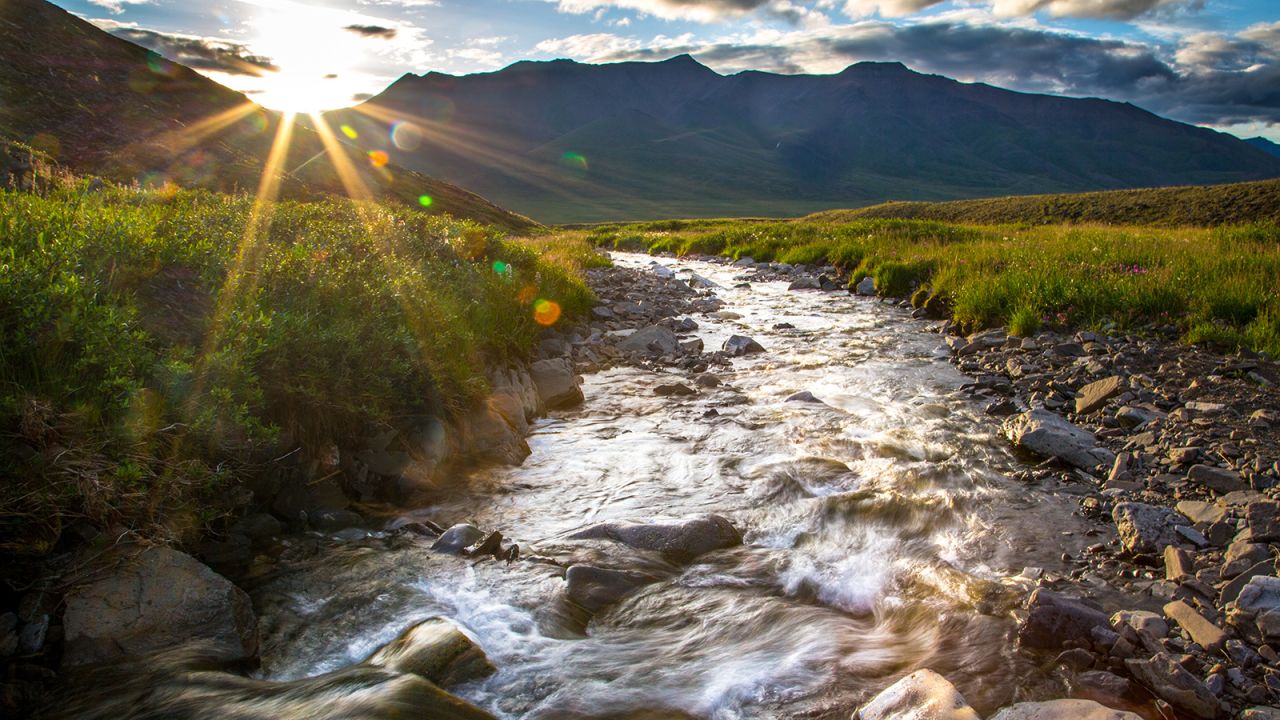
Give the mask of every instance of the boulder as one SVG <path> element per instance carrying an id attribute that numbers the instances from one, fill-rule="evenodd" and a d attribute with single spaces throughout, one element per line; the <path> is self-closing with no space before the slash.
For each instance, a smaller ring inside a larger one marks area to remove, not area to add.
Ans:
<path id="1" fill-rule="evenodd" d="M 656 577 L 641 573 L 613 570 L 586 565 L 573 565 L 566 570 L 567 594 L 571 600 L 588 611 L 595 612 L 622 599 L 639 588 L 656 581 Z"/>
<path id="2" fill-rule="evenodd" d="M 514 466 L 522 463 L 532 452 L 525 438 L 507 417 L 500 405 L 487 398 L 484 403 L 458 418 L 461 446 L 467 455 L 476 460 Z"/>
<path id="3" fill-rule="evenodd" d="M 1124 549 L 1131 553 L 1143 555 L 1161 555 L 1165 546 L 1177 544 L 1180 540 L 1176 527 L 1188 525 L 1187 519 L 1175 511 L 1167 508 L 1135 502 L 1118 503 L 1113 509 L 1112 516 L 1115 523 Z"/>
<path id="4" fill-rule="evenodd" d="M 621 340 L 617 345 L 618 349 L 624 352 L 665 355 L 677 352 L 679 345 L 679 341 L 674 331 L 664 326 L 658 325 L 651 325 L 634 332 Z"/>
<path id="5" fill-rule="evenodd" d="M 1222 630 L 1205 618 L 1185 602 L 1179 600 L 1168 603 L 1164 607 L 1165 615 L 1175 622 L 1189 634 L 1192 640 L 1211 652 L 1215 652 L 1223 648 L 1227 639 L 1226 635 Z"/>
<path id="6" fill-rule="evenodd" d="M 1109 628 L 1109 617 L 1101 611 L 1045 588 L 1037 588 L 1030 597 L 1027 606 L 1028 614 L 1019 627 L 1018 640 L 1023 647 L 1054 650 L 1060 649 L 1065 643 L 1088 644 L 1092 642 L 1093 629 L 1097 627 Z"/>
<path id="7" fill-rule="evenodd" d="M 822 290 L 821 282 L 817 278 L 811 277 L 803 277 L 797 279 L 790 283 L 787 289 L 790 291 L 805 290 Z"/>
<path id="8" fill-rule="evenodd" d="M 1260 562 L 1268 561 L 1271 557 L 1270 547 L 1266 544 L 1251 542 L 1247 540 L 1238 540 L 1230 544 L 1223 557 L 1224 563 L 1221 572 L 1223 578 L 1232 578 Z"/>
<path id="9" fill-rule="evenodd" d="M 1014 444 L 1038 454 L 1058 458 L 1076 467 L 1089 470 L 1100 464 L 1111 465 L 1114 461 L 1114 455 L 1108 450 L 1099 446 L 1094 435 L 1073 425 L 1054 413 L 1043 409 L 1034 409 L 1007 419 L 1003 427 L 1006 435 Z"/>
<path id="10" fill-rule="evenodd" d="M 562 409 L 574 407 L 583 403 L 584 397 L 570 362 L 564 357 L 537 361 L 531 365 L 530 373 L 537 388 L 539 396 L 547 409 Z"/>
<path id="11" fill-rule="evenodd" d="M 1128 679 L 1104 670 L 1091 670 L 1076 674 L 1072 685 L 1072 696 L 1106 700 L 1110 701 L 1122 698 L 1130 691 L 1130 683 Z"/>
<path id="12" fill-rule="evenodd" d="M 1269 541 L 1280 540 L 1280 503 L 1273 501 L 1257 501 L 1249 503 L 1246 507 L 1246 519 L 1251 532 L 1252 539 L 1256 541 Z"/>
<path id="13" fill-rule="evenodd" d="M 1184 500 L 1178 502 L 1176 506 L 1177 511 L 1187 517 L 1194 523 L 1198 524 L 1203 523 L 1212 524 L 1226 518 L 1226 509 L 1220 505 L 1202 501 Z"/>
<path id="14" fill-rule="evenodd" d="M 1212 692 L 1194 675 L 1180 665 L 1176 660 L 1165 653 L 1158 653 L 1149 659 L 1127 659 L 1125 663 L 1131 674 L 1155 695 L 1176 708 L 1204 720 L 1212 720 L 1220 714 L 1219 702 Z"/>
<path id="15" fill-rule="evenodd" d="M 1220 494 L 1248 489 L 1248 485 L 1238 473 L 1228 470 L 1207 465 L 1199 464 L 1191 467 L 1188 472 L 1188 479 Z"/>
<path id="16" fill-rule="evenodd" d="M 1257 643 L 1280 641 L 1280 578 L 1267 575 L 1259 575 L 1249 580 L 1239 592 L 1234 607 L 1228 608 L 1227 622 L 1234 627 L 1245 637 Z"/>
<path id="17" fill-rule="evenodd" d="M 738 530 L 724 517 L 717 515 L 708 516 L 672 523 L 603 523 L 572 534 L 569 539 L 609 539 L 637 549 L 661 552 L 682 561 L 688 560 L 713 550 L 737 546 L 742 543 L 742 537 Z"/>
<path id="18" fill-rule="evenodd" d="M 670 268 L 654 262 L 651 266 L 652 271 L 654 275 L 661 279 L 673 279 L 677 274 Z"/>
<path id="19" fill-rule="evenodd" d="M 209 658 L 234 662 L 254 657 L 258 649 L 257 623 L 248 594 L 189 555 L 166 548 L 153 547 L 131 556 L 117 558 L 118 564 L 106 576 L 68 591 L 65 601 L 63 666 L 69 667 L 114 661 L 126 657 L 147 655 L 197 641 L 208 643 Z"/>
<path id="20" fill-rule="evenodd" d="M 809 391 L 801 391 L 788 396 L 785 400 L 785 402 L 794 402 L 815 403 L 822 404 L 822 401 L 816 397 Z"/>
<path id="21" fill-rule="evenodd" d="M 1127 625 L 1137 632 L 1149 634 L 1152 638 L 1162 638 L 1168 635 L 1169 629 L 1167 622 L 1161 615 L 1148 611 L 1136 610 L 1126 611 L 1115 612 L 1110 619 L 1111 626 L 1116 627 Z"/>
<path id="22" fill-rule="evenodd" d="M 1075 410 L 1077 414 L 1088 414 L 1100 408 L 1111 398 L 1118 394 L 1122 388 L 1122 378 L 1117 375 L 1087 384 L 1079 389 L 1080 396 L 1076 398 Z"/>
<path id="23" fill-rule="evenodd" d="M 765 348 L 753 339 L 749 337 L 740 335 L 733 335 L 723 343 L 723 350 L 736 357 L 745 355 L 765 352 Z"/>
<path id="24" fill-rule="evenodd" d="M 393 641 L 379 649 L 363 662 L 368 666 L 385 668 L 397 672 L 414 674 L 429 680 L 442 688 L 488 676 L 496 671 L 482 649 L 450 620 L 434 616 L 407 629 Z"/>
<path id="25" fill-rule="evenodd" d="M 474 525 L 466 524 L 456 524 L 445 531 L 432 545 L 431 549 L 443 553 L 457 555 L 461 554 L 463 550 L 485 538 L 485 533 Z"/>
<path id="26" fill-rule="evenodd" d="M 923 669 L 914 672 L 896 682 L 879 693 L 855 713 L 854 720 L 982 720 L 978 714 L 953 685 L 933 670 Z"/>
<path id="27" fill-rule="evenodd" d="M 866 296 L 872 296 L 876 295 L 876 288 L 874 279 L 868 276 L 864 278 L 856 284 L 854 290 L 857 295 Z"/>
<path id="28" fill-rule="evenodd" d="M 1091 700 L 1081 699 L 1061 699 L 1045 702 L 1023 702 L 1001 709 L 988 720 L 1141 720 L 1141 716 L 1128 712 L 1112 709 Z"/>

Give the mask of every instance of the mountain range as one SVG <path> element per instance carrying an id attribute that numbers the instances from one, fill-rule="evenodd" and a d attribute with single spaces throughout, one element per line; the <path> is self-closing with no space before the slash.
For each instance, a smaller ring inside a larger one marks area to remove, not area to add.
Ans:
<path id="1" fill-rule="evenodd" d="M 34 147 L 75 172 L 98 175 L 111 180 L 156 185 L 168 183 L 224 191 L 256 191 L 283 116 L 263 109 L 246 98 L 190 69 L 104 31 L 43 0 L 1 0 L 0 5 L 0 140 L 15 141 Z M 376 168 L 364 151 L 344 142 L 337 144 L 372 198 L 475 219 L 517 231 L 534 226 L 534 222 L 498 207 L 478 195 L 390 162 Z M 318 133 L 301 122 L 293 130 L 279 173 L 281 197 L 302 199 L 348 192 Z M 432 197 L 430 208 L 422 208 L 422 196 Z"/>
<path id="2" fill-rule="evenodd" d="M 565 60 L 516 63 L 500 71 L 456 77 L 439 73 L 407 74 L 363 105 L 329 114 L 335 121 L 355 127 L 367 149 L 383 149 L 402 165 L 453 182 L 544 222 L 567 222 L 728 215 L 794 215 L 828 208 L 866 205 L 886 200 L 930 200 L 1256 180 L 1280 176 L 1280 160 L 1230 135 L 1166 119 L 1126 103 L 1022 93 L 917 73 L 898 63 L 858 63 L 835 75 L 783 75 L 752 71 L 723 76 L 684 55 L 656 63 L 634 62 L 594 65 Z"/>

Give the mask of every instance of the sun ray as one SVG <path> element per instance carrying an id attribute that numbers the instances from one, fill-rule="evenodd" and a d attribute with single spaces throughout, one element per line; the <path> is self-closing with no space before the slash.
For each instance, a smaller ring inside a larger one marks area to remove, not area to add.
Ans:
<path id="1" fill-rule="evenodd" d="M 153 142 L 164 146 L 174 153 L 180 153 L 194 147 L 205 139 L 217 133 L 251 114 L 260 107 L 251 101 L 243 103 L 179 129 L 168 131 L 155 136 L 146 142 Z"/>
<path id="2" fill-rule="evenodd" d="M 294 113 L 283 113 L 261 175 L 258 186 L 233 263 L 219 292 L 208 330 L 196 365 L 195 388 L 190 397 L 193 404 L 201 397 L 208 360 L 221 344 L 229 316 L 238 296 L 252 292 L 257 282 L 257 268 L 266 245 L 266 236 L 270 228 L 275 203 L 278 197 L 283 175 L 282 170 L 288 153 L 296 118 Z"/>

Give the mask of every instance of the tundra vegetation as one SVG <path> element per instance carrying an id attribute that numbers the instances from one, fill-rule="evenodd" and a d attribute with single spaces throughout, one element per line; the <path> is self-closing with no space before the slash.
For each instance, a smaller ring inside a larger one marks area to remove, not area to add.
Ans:
<path id="1" fill-rule="evenodd" d="M 0 408 L 5 428 L 2 472 L 10 478 L 0 490 L 0 546 L 13 557 L 34 557 L 53 548 L 79 521 L 159 540 L 188 541 L 246 499 L 246 478 L 268 471 L 277 454 L 385 427 L 409 415 L 455 413 L 487 394 L 486 369 L 529 356 L 539 332 L 534 307 L 555 302 L 566 319 L 585 312 L 595 300 L 580 276 L 584 265 L 608 262 L 585 244 L 510 239 L 486 225 L 346 199 L 255 205 L 252 197 L 196 191 L 141 191 L 69 179 L 43 194 L 0 191 Z"/>
<path id="2" fill-rule="evenodd" d="M 878 295 L 911 297 L 914 304 L 951 318 L 967 332 L 1006 324 L 1016 334 L 1031 334 L 1044 325 L 1113 331 L 1155 327 L 1176 328 L 1186 343 L 1210 342 L 1232 350 L 1241 348 L 1280 356 L 1280 225 L 1264 222 L 1207 228 L 1016 223 L 983 225 L 896 218 L 852 219 L 835 212 L 793 221 L 727 220 L 671 221 L 602 226 L 565 232 L 565 242 L 581 239 L 609 248 L 723 256 L 793 264 L 830 264 L 849 274 L 853 282 L 872 276 Z"/>

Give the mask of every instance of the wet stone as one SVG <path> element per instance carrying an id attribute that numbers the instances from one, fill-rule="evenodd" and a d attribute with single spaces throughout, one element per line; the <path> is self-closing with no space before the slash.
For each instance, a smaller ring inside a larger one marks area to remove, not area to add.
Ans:
<path id="1" fill-rule="evenodd" d="M 854 715 L 855 720 L 982 720 L 955 687 L 942 676 L 932 670 L 921 669 L 899 680 L 878 694 Z"/>
<path id="2" fill-rule="evenodd" d="M 468 524 L 457 524 L 447 529 L 432 545 L 430 549 L 447 554 L 460 554 L 468 547 L 480 541 L 485 537 L 485 533 L 475 526 Z"/>

